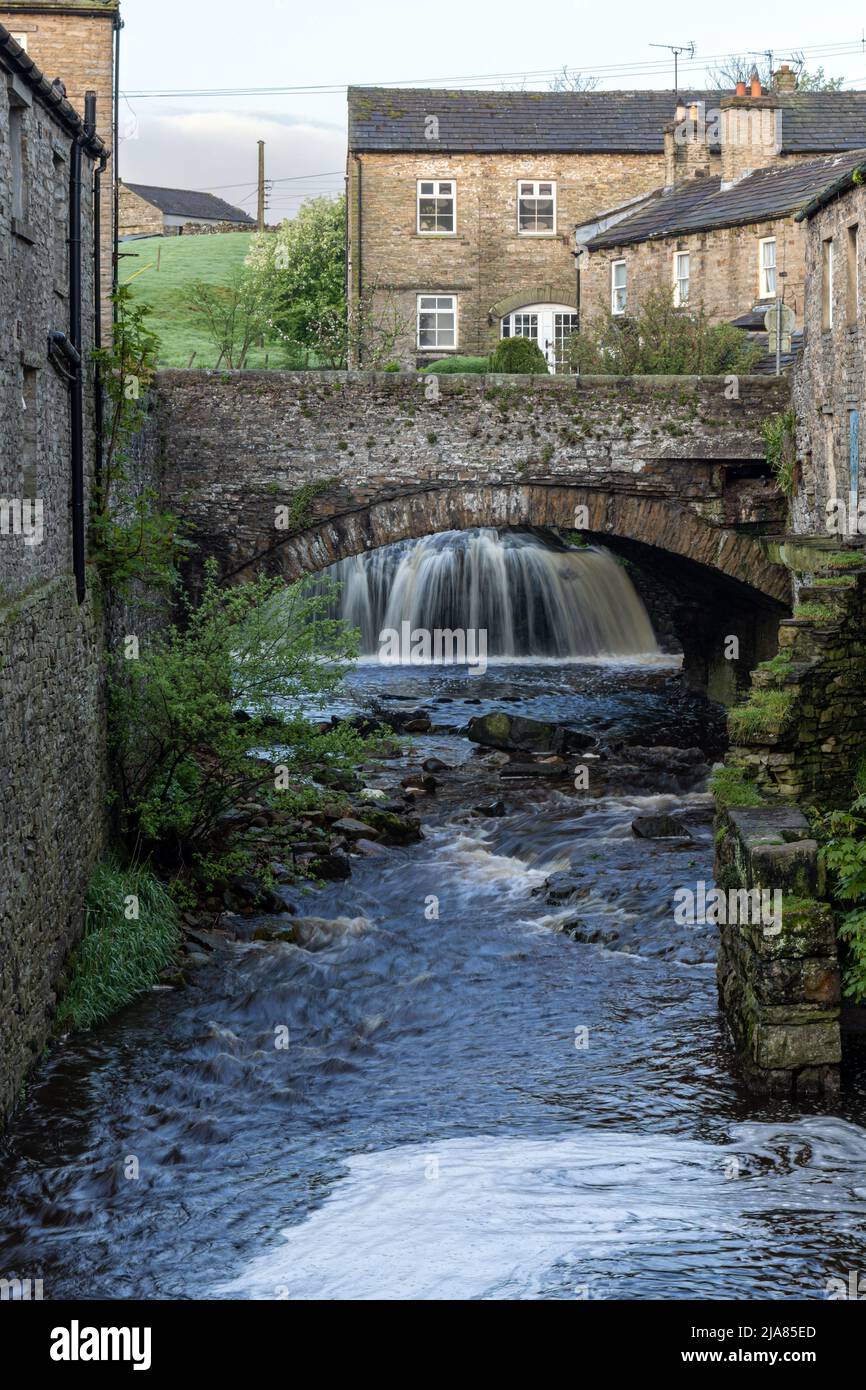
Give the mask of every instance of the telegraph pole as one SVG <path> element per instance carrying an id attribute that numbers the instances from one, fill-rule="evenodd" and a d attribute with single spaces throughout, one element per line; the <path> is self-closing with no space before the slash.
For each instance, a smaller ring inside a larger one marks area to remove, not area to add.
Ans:
<path id="1" fill-rule="evenodd" d="M 258 143 L 258 210 L 257 223 L 259 232 L 263 232 L 265 227 L 265 207 L 266 195 L 265 172 L 265 142 L 261 139 Z"/>

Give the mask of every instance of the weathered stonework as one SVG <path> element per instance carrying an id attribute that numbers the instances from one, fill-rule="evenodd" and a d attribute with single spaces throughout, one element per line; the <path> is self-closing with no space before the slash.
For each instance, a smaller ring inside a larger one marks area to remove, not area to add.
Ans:
<path id="1" fill-rule="evenodd" d="M 628 537 L 711 568 L 783 606 L 790 600 L 789 576 L 784 567 L 770 562 L 754 532 L 778 519 L 778 495 L 767 479 L 753 476 L 763 460 L 762 417 L 788 400 L 785 381 L 743 377 L 738 400 L 726 399 L 724 378 L 448 377 L 436 381 L 412 374 L 311 374 L 172 371 L 157 377 L 157 408 L 164 445 L 163 501 L 195 525 L 202 552 L 216 554 L 225 572 L 259 568 L 295 575 L 406 536 L 477 525 L 549 525 L 574 529 L 576 506 L 588 507 L 588 532 Z M 297 526 L 280 530 L 280 513 L 306 490 L 308 515 Z"/>
<path id="2" fill-rule="evenodd" d="M 829 904 L 817 900 L 825 889 L 817 848 L 804 815 L 794 807 L 731 808 L 718 818 L 716 880 L 722 890 L 779 890 L 783 896 L 780 921 L 761 920 L 754 912 L 739 912 L 739 920 L 720 925 L 718 976 L 720 1000 L 731 1029 L 741 1071 L 752 1089 L 795 1098 L 838 1091 L 841 1050 L 839 1019 L 841 988 L 833 915 Z"/>

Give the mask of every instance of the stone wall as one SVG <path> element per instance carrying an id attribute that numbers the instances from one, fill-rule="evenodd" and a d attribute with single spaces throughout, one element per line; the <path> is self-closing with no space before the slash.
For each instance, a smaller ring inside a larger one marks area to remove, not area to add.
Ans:
<path id="1" fill-rule="evenodd" d="M 0 21 L 14 36 L 23 35 L 28 55 L 51 81 L 56 77 L 63 81 L 70 104 L 79 112 L 83 112 L 86 92 L 93 89 L 97 96 L 97 132 L 110 153 L 114 146 L 114 28 L 119 16 L 120 0 L 26 0 L 0 0 Z M 111 296 L 114 228 L 113 186 L 114 160 L 110 157 L 102 187 L 102 308 L 104 337 L 109 338 L 112 324 Z"/>
<path id="2" fill-rule="evenodd" d="M 675 252 L 689 252 L 690 289 L 689 304 L 692 309 L 703 308 L 713 322 L 726 322 L 751 311 L 760 298 L 759 273 L 759 240 L 766 237 L 776 237 L 777 269 L 785 274 L 784 287 L 785 302 L 796 315 L 796 327 L 803 327 L 806 232 L 790 217 L 753 223 L 746 226 L 720 228 L 682 236 L 659 238 L 635 244 L 584 252 L 581 258 L 581 319 L 611 314 L 611 262 L 621 260 L 626 262 L 628 313 L 637 313 L 648 291 L 672 291 Z"/>
<path id="3" fill-rule="evenodd" d="M 84 604 L 78 605 L 72 573 L 70 387 L 47 357 L 49 333 L 70 331 L 67 243 L 71 144 L 81 131 L 79 117 L 27 69 L 19 54 L 0 52 L 0 497 L 4 498 L 0 522 L 0 1125 L 7 1114 L 28 1071 L 47 1043 L 57 984 L 68 949 L 81 931 L 83 899 L 89 876 L 106 843 L 105 721 L 102 694 L 102 612 L 92 577 Z M 93 153 L 83 156 L 82 186 L 83 352 L 87 363 L 94 345 L 97 306 L 93 280 Z M 84 379 L 85 494 L 90 492 L 94 467 L 93 373 L 88 365 Z M 20 143 L 22 176 L 15 210 L 10 136 Z M 14 526 L 26 509 L 30 527 Z M 10 101 L 20 113 L 10 122 Z"/>
<path id="4" fill-rule="evenodd" d="M 164 230 L 164 214 L 157 208 L 121 182 L 119 188 L 119 222 L 118 231 L 119 237 L 141 237 L 162 235 Z"/>
<path id="5" fill-rule="evenodd" d="M 798 418 L 799 483 L 792 502 L 792 518 L 795 531 L 862 541 L 866 528 L 857 531 L 857 501 L 866 497 L 866 449 L 863 444 L 863 423 L 860 427 L 859 455 L 851 448 L 851 414 L 863 411 L 866 398 L 866 187 L 854 186 L 801 224 L 806 236 L 806 305 L 804 351 L 793 381 L 793 402 Z M 823 282 L 823 245 L 829 239 L 834 247 L 831 293 L 832 325 L 825 325 Z M 849 230 L 856 232 L 855 255 L 849 260 Z"/>
<path id="6" fill-rule="evenodd" d="M 226 572 L 250 565 L 292 575 L 406 536 L 476 525 L 575 525 L 575 505 L 587 505 L 587 531 L 631 537 L 734 578 L 781 605 L 790 599 L 786 569 L 770 563 L 751 532 L 778 521 L 778 494 L 767 475 L 760 421 L 789 400 L 785 380 L 741 378 L 738 399 L 728 399 L 724 378 L 592 378 L 451 376 L 432 378 L 410 374 L 160 372 L 156 385 L 164 449 L 163 500 L 196 527 L 203 553 L 215 554 Z M 281 528 L 281 512 L 303 499 L 305 516 Z"/>
<path id="7" fill-rule="evenodd" d="M 0 1127 L 16 1098 L 20 1084 L 48 1042 L 58 983 L 68 951 L 83 927 L 83 901 L 89 878 L 106 846 L 107 767 L 103 695 L 102 614 L 94 589 L 79 607 L 70 575 L 61 575 L 0 609 L 0 857 Z"/>
<path id="8" fill-rule="evenodd" d="M 441 351 L 416 351 L 416 298 L 419 293 L 439 292 L 457 295 L 459 354 L 487 354 L 499 341 L 501 316 L 524 303 L 549 302 L 575 307 L 574 227 L 599 211 L 664 183 L 664 154 L 447 155 L 432 152 L 424 157 L 409 153 L 366 153 L 350 157 L 348 189 L 349 230 L 352 260 L 350 285 L 353 302 L 357 302 L 361 281 L 366 292 L 373 292 L 382 312 L 393 313 L 402 330 L 394 357 L 408 364 L 448 355 Z M 551 180 L 557 182 L 557 231 L 541 237 L 517 234 L 517 180 Z M 452 235 L 427 235 L 417 232 L 417 180 L 448 179 L 456 182 L 456 232 Z"/>
<path id="9" fill-rule="evenodd" d="M 839 1021 L 841 989 L 834 923 L 830 906 L 818 900 L 824 888 L 817 846 L 804 815 L 794 807 L 732 808 L 722 814 L 717 830 L 716 882 L 731 903 L 731 894 L 742 888 L 769 895 L 751 907 L 740 897 L 733 912 L 726 907 L 720 930 L 718 977 L 720 1000 L 729 1022 L 742 1074 L 752 1089 L 794 1098 L 838 1091 L 841 1044 Z"/>

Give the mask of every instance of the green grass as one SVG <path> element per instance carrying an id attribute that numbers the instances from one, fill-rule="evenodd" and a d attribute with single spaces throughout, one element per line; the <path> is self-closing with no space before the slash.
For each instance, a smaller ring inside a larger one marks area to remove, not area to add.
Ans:
<path id="1" fill-rule="evenodd" d="M 748 702 L 728 709 L 728 726 L 733 741 L 756 738 L 779 730 L 788 718 L 793 695 L 787 690 L 759 690 L 752 691 Z"/>
<path id="2" fill-rule="evenodd" d="M 66 983 L 55 1019 L 59 1030 L 77 1032 L 95 1027 L 157 981 L 161 971 L 173 961 L 180 942 L 177 909 L 166 888 L 149 870 L 141 866 L 121 869 L 115 860 L 107 860 L 97 868 L 88 887 L 84 935 L 70 957 L 65 974 Z M 126 918 L 133 898 L 137 900 L 138 918 Z"/>
<path id="3" fill-rule="evenodd" d="M 250 249 L 254 233 L 225 233 L 210 235 L 149 238 L 121 243 L 120 282 L 129 284 L 136 301 L 147 303 L 152 309 L 150 325 L 160 338 L 159 366 L 164 367 L 186 367 L 211 368 L 216 367 L 218 352 L 201 328 L 200 318 L 184 304 L 188 289 L 197 279 L 209 283 L 224 283 L 234 268 L 242 265 Z M 283 365 L 284 347 L 276 338 L 262 348 L 251 350 L 247 364 L 249 368 L 277 367 Z"/>
<path id="4" fill-rule="evenodd" d="M 755 783 L 748 778 L 742 766 L 732 765 L 717 769 L 711 776 L 710 789 L 719 807 L 756 806 L 764 805 L 764 799 Z"/>

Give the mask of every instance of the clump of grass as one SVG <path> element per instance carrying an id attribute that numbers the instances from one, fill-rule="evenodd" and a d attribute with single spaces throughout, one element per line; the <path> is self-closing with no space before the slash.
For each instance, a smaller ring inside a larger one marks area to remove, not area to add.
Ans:
<path id="1" fill-rule="evenodd" d="M 97 1026 L 158 980 L 161 971 L 173 961 L 180 942 L 177 908 L 164 885 L 144 866 L 122 868 L 111 858 L 96 868 L 87 891 L 84 933 L 67 966 L 66 983 L 55 1019 L 60 1030 L 78 1032 Z"/>
<path id="2" fill-rule="evenodd" d="M 764 804 L 764 799 L 755 783 L 748 778 L 743 767 L 735 765 L 718 768 L 711 777 L 710 788 L 718 806 L 722 808 L 741 806 L 759 806 Z"/>
<path id="3" fill-rule="evenodd" d="M 822 603 L 808 601 L 796 605 L 793 611 L 794 620 L 815 621 L 825 621 L 832 620 L 833 614 L 832 609 Z"/>
<path id="4" fill-rule="evenodd" d="M 822 558 L 821 569 L 840 568 L 848 568 L 853 569 L 861 567 L 866 559 L 861 551 L 839 551 L 826 553 Z"/>
<path id="5" fill-rule="evenodd" d="M 785 722 L 788 716 L 792 699 L 790 690 L 753 690 L 748 703 L 731 708 L 728 713 L 729 730 L 733 739 L 751 739 L 778 730 Z"/>
<path id="6" fill-rule="evenodd" d="M 790 670 L 792 657 L 790 648 L 783 648 L 772 658 L 759 664 L 757 669 L 768 674 L 774 682 L 782 683 L 789 674 Z"/>

